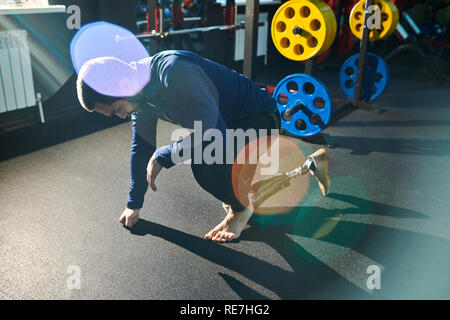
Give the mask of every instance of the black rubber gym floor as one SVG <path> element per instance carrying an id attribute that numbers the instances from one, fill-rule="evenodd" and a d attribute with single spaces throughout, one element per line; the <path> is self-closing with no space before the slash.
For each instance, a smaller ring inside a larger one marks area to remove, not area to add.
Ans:
<path id="1" fill-rule="evenodd" d="M 162 172 L 157 181 L 158 193 L 148 192 L 139 224 L 130 232 L 117 222 L 125 205 L 129 179 L 130 124 L 85 113 L 41 127 L 28 128 L 1 136 L 0 189 L 0 299 L 311 299 L 450 298 L 450 218 L 449 214 L 450 166 L 450 89 L 399 76 L 395 78 L 376 104 L 388 110 L 380 115 L 360 110 L 353 112 L 325 130 L 339 146 L 329 150 L 332 186 L 329 198 L 322 198 L 314 181 L 310 179 L 307 196 L 288 214 L 293 218 L 288 225 L 273 225 L 256 217 L 237 243 L 217 244 L 204 240 L 203 235 L 224 217 L 222 205 L 195 183 L 189 166 L 183 165 Z M 381 289 L 369 290 L 367 268 L 373 264 L 381 268 Z M 81 290 L 70 290 L 67 286 L 71 266 L 79 266 L 81 273 Z M 333 94 L 339 93 L 336 73 L 317 72 L 316 76 L 328 85 Z M 158 146 L 169 143 L 173 126 L 160 122 Z M 294 70 L 280 70 L 280 74 L 268 73 L 258 80 L 273 84 Z M 319 147 L 293 139 L 306 155 Z"/>

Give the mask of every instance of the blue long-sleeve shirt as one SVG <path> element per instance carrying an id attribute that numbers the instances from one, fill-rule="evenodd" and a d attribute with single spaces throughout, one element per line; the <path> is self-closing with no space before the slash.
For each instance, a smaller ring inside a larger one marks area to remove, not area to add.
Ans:
<path id="1" fill-rule="evenodd" d="M 276 108 L 275 100 L 266 92 L 262 90 L 248 78 L 227 67 L 187 51 L 164 51 L 137 63 L 142 67 L 148 68 L 151 73 L 150 81 L 142 92 L 147 100 L 153 107 L 145 111 L 132 114 L 132 121 L 133 139 L 130 160 L 131 173 L 129 194 L 127 207 L 131 209 L 142 208 L 145 194 L 148 188 L 146 173 L 148 161 L 154 153 L 158 162 L 167 169 L 175 165 L 173 155 L 188 154 L 183 151 L 186 139 L 191 139 L 191 136 L 167 146 L 156 149 L 156 126 L 158 118 L 194 130 L 194 121 L 201 121 L 203 131 L 213 128 L 220 130 L 225 138 L 228 123 L 234 120 L 265 112 L 273 112 Z M 190 141 L 189 145 L 194 149 L 194 145 Z M 187 160 L 185 156 L 181 161 Z"/>

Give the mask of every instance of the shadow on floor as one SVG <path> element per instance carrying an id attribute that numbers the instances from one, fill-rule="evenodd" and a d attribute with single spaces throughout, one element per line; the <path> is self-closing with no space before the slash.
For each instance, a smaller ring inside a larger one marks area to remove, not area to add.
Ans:
<path id="1" fill-rule="evenodd" d="M 287 213 L 283 225 L 274 226 L 268 225 L 262 226 L 253 221 L 250 228 L 243 232 L 241 240 L 264 242 L 280 254 L 292 268 L 293 272 L 285 270 L 277 266 L 242 252 L 235 251 L 227 245 L 217 244 L 187 233 L 142 219 L 136 224 L 130 233 L 140 236 L 150 235 L 162 238 L 187 250 L 202 258 L 238 273 L 250 280 L 273 292 L 282 299 L 304 299 L 310 297 L 313 292 L 320 291 L 324 298 L 336 298 L 336 292 L 327 292 L 326 287 L 331 284 L 340 286 L 340 297 L 370 297 L 364 289 L 364 285 L 358 284 L 356 280 L 331 267 L 306 250 L 294 240 L 293 236 L 317 241 L 321 244 L 332 244 L 336 247 L 347 249 L 366 260 L 372 261 L 364 255 L 377 255 L 373 248 L 364 249 L 360 244 L 363 238 L 373 236 L 367 229 L 370 225 L 369 219 L 366 223 L 343 221 L 328 227 L 328 231 L 317 234 L 317 230 L 326 225 L 338 215 L 353 214 L 385 214 L 385 212 L 392 216 L 408 218 L 427 218 L 426 215 L 410 210 L 371 202 L 360 198 L 338 194 L 330 194 L 331 199 L 348 202 L 353 208 L 331 210 L 318 207 L 295 207 L 291 212 Z M 230 276 L 219 274 L 239 296 L 245 299 L 253 299 L 266 298 Z M 402 242 L 410 242 L 412 238 L 422 237 L 427 240 L 442 242 L 442 239 L 402 230 Z M 373 226 L 388 239 L 391 234 L 396 233 L 397 229 L 393 228 Z M 367 240 L 362 243 L 373 243 Z M 350 265 L 356 261 L 348 261 Z M 390 261 L 384 264 L 389 265 Z"/>
<path id="2" fill-rule="evenodd" d="M 338 148 L 342 148 L 351 150 L 353 155 L 368 155 L 373 152 L 377 152 L 397 154 L 419 155 L 442 156 L 446 156 L 450 155 L 450 140 L 440 139 L 407 139 L 359 137 L 341 136 L 332 136 L 333 143 L 336 143 Z"/>
<path id="3" fill-rule="evenodd" d="M 336 127 L 437 127 L 435 126 L 450 127 L 450 121 L 446 120 L 407 120 L 403 121 L 395 120 L 390 121 L 338 121 L 332 124 Z"/>
<path id="4" fill-rule="evenodd" d="M 239 295 L 240 299 L 245 300 L 269 300 L 269 298 L 265 296 L 260 294 L 251 288 L 247 286 L 235 278 L 229 275 L 223 273 L 219 273 L 219 275 L 229 286 L 235 293 Z"/>
<path id="5" fill-rule="evenodd" d="M 209 261 L 222 266 L 228 269 L 232 270 L 274 292 L 283 299 L 296 298 L 303 298 L 309 290 L 298 275 L 293 272 L 286 271 L 279 267 L 244 253 L 236 251 L 226 246 L 214 243 L 190 234 L 142 219 L 131 230 L 132 234 L 143 236 L 149 235 L 158 237 L 177 245 Z M 267 275 L 277 275 L 270 277 Z"/>

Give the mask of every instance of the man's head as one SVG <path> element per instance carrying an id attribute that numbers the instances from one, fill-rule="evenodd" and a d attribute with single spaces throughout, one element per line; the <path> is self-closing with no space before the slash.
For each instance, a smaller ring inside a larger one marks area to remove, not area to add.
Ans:
<path id="1" fill-rule="evenodd" d="M 90 112 L 97 112 L 103 114 L 107 116 L 113 116 L 114 114 L 123 119 L 125 119 L 129 113 L 133 111 L 133 106 L 127 99 L 108 96 L 100 94 L 94 90 L 84 82 L 80 81 L 77 85 L 78 99 L 83 108 Z"/>
<path id="2" fill-rule="evenodd" d="M 77 82 L 77 93 L 79 101 L 82 107 L 90 112 L 98 112 L 108 116 L 116 115 L 121 118 L 125 119 L 129 113 L 133 111 L 134 106 L 128 99 L 136 94 L 137 75 L 136 69 L 133 65 L 127 64 L 116 58 L 112 57 L 101 57 L 86 62 L 79 71 Z M 91 87 L 94 86 L 96 90 Z"/>

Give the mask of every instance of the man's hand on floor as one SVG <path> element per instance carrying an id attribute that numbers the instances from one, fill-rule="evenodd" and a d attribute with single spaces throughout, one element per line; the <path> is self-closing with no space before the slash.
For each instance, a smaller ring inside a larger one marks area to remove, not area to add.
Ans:
<path id="1" fill-rule="evenodd" d="M 150 186 L 153 191 L 157 191 L 156 185 L 155 184 L 156 178 L 162 169 L 163 167 L 156 159 L 154 154 L 150 160 L 147 167 L 147 180 Z"/>
<path id="2" fill-rule="evenodd" d="M 131 228 L 138 222 L 139 218 L 139 209 L 130 209 L 126 208 L 123 212 L 119 219 L 119 222 L 123 224 L 125 227 L 130 228 Z"/>

